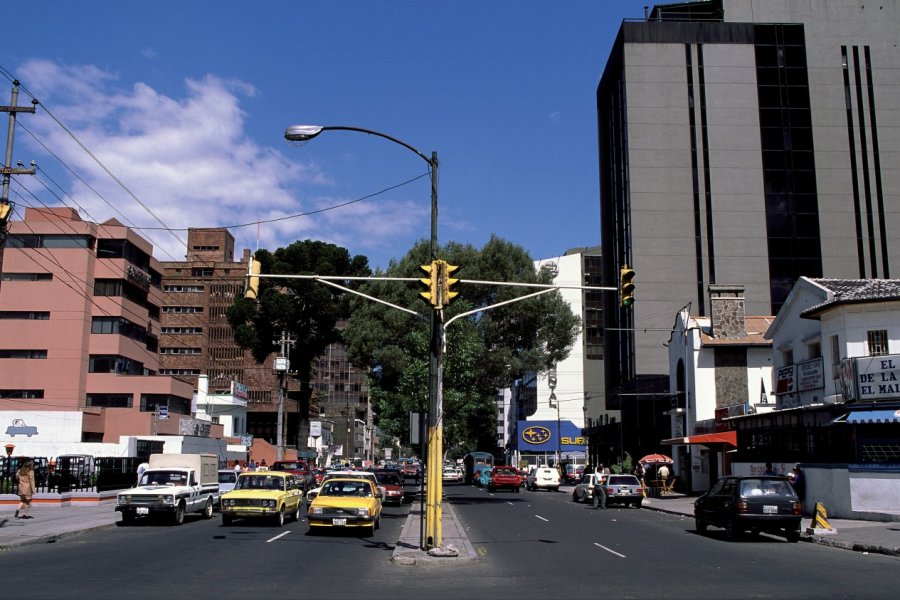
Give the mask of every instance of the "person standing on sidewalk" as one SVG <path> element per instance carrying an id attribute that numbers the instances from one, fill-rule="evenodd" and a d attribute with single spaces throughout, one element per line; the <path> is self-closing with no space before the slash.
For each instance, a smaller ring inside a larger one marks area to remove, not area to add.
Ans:
<path id="1" fill-rule="evenodd" d="M 27 515 L 36 486 L 33 466 L 32 462 L 29 460 L 23 462 L 17 472 L 17 492 L 20 498 L 20 504 L 15 513 L 15 518 L 29 519 L 34 518 Z"/>
<path id="2" fill-rule="evenodd" d="M 600 508 L 605 509 L 606 508 L 607 498 L 605 487 L 607 475 L 598 473 L 596 476 L 596 481 L 593 490 L 593 508 L 596 509 Z"/>

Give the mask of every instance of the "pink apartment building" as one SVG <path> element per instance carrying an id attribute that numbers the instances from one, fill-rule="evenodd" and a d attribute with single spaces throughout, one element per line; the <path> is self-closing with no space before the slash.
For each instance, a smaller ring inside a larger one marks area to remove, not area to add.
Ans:
<path id="1" fill-rule="evenodd" d="M 0 279 L 0 440 L 51 441 L 40 437 L 54 434 L 79 442 L 119 442 L 120 436 L 167 434 L 190 434 L 193 385 L 176 377 L 159 375 L 158 344 L 162 299 L 160 262 L 152 257 L 152 245 L 129 228 L 112 219 L 101 224 L 84 221 L 70 208 L 26 209 L 24 221 L 11 221 L 9 236 L 3 249 Z M 212 425 L 211 437 L 221 437 L 221 426 Z M 62 419 L 66 424 L 63 429 L 56 423 Z"/>

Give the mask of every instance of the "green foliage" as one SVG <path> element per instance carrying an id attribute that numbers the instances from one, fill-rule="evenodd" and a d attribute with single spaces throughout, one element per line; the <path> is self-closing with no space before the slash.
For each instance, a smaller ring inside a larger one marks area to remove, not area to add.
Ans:
<path id="1" fill-rule="evenodd" d="M 338 320 L 349 313 L 349 300 L 347 296 L 322 283 L 304 279 L 260 279 L 259 301 L 236 297 L 227 314 L 237 344 L 251 352 L 257 362 L 262 363 L 275 349 L 274 340 L 279 339 L 282 331 L 294 338 L 296 342 L 290 352 L 291 368 L 296 371 L 301 384 L 301 413 L 306 419 L 311 391 L 310 383 L 313 361 L 324 352 L 328 345 L 340 339 L 336 326 Z M 366 256 L 351 257 L 346 249 L 319 241 L 305 240 L 295 242 L 272 253 L 266 250 L 257 251 L 256 258 L 261 262 L 263 274 L 283 274 L 367 276 L 371 274 Z"/>
<path id="2" fill-rule="evenodd" d="M 496 392 L 528 372 L 545 371 L 568 355 L 581 323 L 556 291 L 537 297 L 476 314 L 450 324 L 447 333 L 443 383 L 444 437 L 448 452 L 495 449 Z M 372 281 L 360 289 L 368 295 L 421 312 L 423 319 L 361 298 L 352 298 L 352 317 L 343 334 L 352 363 L 371 368 L 370 394 L 381 431 L 407 441 L 409 411 L 427 411 L 429 387 L 428 375 L 431 308 L 418 296 L 419 286 L 391 281 Z M 480 251 L 470 245 L 451 243 L 439 249 L 437 257 L 461 268 L 454 275 L 464 280 L 534 283 L 549 283 L 549 273 L 535 271 L 533 260 L 523 248 L 494 236 Z M 532 288 L 460 283 L 456 287 L 460 294 L 444 311 L 445 321 L 459 313 L 485 307 L 537 291 Z M 430 245 L 422 240 L 399 261 L 392 261 L 383 275 L 400 278 L 420 277 L 419 266 L 431 262 Z"/>

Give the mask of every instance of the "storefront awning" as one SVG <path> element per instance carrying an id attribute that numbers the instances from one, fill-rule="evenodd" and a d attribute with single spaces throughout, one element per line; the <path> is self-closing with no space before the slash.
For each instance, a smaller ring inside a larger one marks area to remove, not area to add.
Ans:
<path id="1" fill-rule="evenodd" d="M 846 423 L 900 423 L 900 409 L 873 409 L 871 410 L 854 410 L 850 412 L 846 419 Z"/>
<path id="2" fill-rule="evenodd" d="M 662 443 L 668 445 L 677 445 L 681 444 L 685 445 L 696 444 L 708 445 L 713 444 L 727 444 L 737 448 L 736 431 L 732 430 L 707 434 L 703 434 L 662 440 Z"/>

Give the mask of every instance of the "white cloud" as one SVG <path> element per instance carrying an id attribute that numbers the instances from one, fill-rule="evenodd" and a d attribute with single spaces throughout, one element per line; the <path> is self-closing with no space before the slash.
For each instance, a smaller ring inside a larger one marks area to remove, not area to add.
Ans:
<path id="1" fill-rule="evenodd" d="M 258 93 L 250 83 L 213 76 L 185 80 L 183 97 L 170 97 L 141 82 L 125 87 L 118 76 L 91 65 L 67 65 L 35 59 L 19 70 L 27 87 L 124 186 L 170 228 L 232 226 L 310 212 L 352 200 L 339 198 L 309 197 L 303 191 L 335 184 L 318 165 L 261 145 L 248 136 L 242 100 Z M 271 249 L 311 236 L 345 246 L 352 254 L 383 255 L 386 248 L 396 247 L 396 238 L 409 239 L 427 220 L 427 208 L 402 202 L 381 200 L 376 204 L 364 202 L 314 215 L 261 224 L 259 246 Z M 73 180 L 68 192 L 89 214 L 83 217 L 101 222 L 113 216 L 131 226 L 162 227 L 155 219 L 46 113 L 40 110 L 26 122 L 30 130 L 91 187 Z M 162 260 L 180 260 L 185 255 L 185 245 L 164 231 L 147 231 L 144 235 L 158 247 L 154 254 Z M 233 229 L 238 255 L 243 247 L 256 248 L 257 225 Z M 57 161 L 45 156 L 37 162 L 45 171 Z M 176 236 L 185 241 L 187 231 L 175 231 Z M 72 175 L 53 178 L 61 183 Z M 120 216 L 109 204 L 128 217 Z"/>

